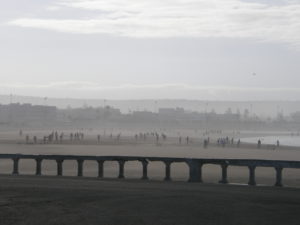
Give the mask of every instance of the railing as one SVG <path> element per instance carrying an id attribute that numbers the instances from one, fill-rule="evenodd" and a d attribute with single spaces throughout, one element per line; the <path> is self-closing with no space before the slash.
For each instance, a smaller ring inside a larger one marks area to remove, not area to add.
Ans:
<path id="1" fill-rule="evenodd" d="M 251 159 L 208 159 L 186 158 L 153 157 L 125 156 L 90 156 L 68 155 L 34 155 L 12 154 L 0 154 L 0 159 L 13 159 L 13 168 L 12 175 L 19 175 L 19 159 L 32 159 L 36 161 L 36 175 L 42 175 L 42 160 L 55 160 L 57 164 L 57 176 L 63 176 L 63 162 L 66 160 L 76 160 L 78 165 L 77 170 L 77 176 L 83 176 L 83 164 L 85 160 L 90 160 L 97 161 L 98 165 L 98 177 L 103 179 L 104 171 L 104 161 L 117 161 L 119 165 L 119 173 L 118 178 L 124 178 L 124 166 L 127 161 L 137 161 L 141 162 L 143 169 L 142 179 L 148 179 L 148 163 L 154 161 L 159 161 L 165 163 L 165 181 L 171 181 L 171 164 L 181 162 L 187 164 L 189 169 L 189 182 L 202 182 L 202 166 L 206 164 L 211 164 L 220 165 L 221 169 L 221 179 L 218 183 L 228 184 L 227 171 L 228 166 L 241 166 L 248 167 L 249 171 L 249 185 L 256 185 L 255 176 L 255 171 L 256 167 L 273 167 L 276 172 L 276 179 L 275 186 L 283 186 L 282 179 L 282 172 L 284 168 L 300 168 L 300 162 L 298 161 L 263 160 Z"/>

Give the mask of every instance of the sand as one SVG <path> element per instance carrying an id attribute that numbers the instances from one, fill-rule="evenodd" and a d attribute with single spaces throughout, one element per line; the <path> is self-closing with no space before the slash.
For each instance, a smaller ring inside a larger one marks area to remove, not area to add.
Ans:
<path id="1" fill-rule="evenodd" d="M 201 184 L 178 182 L 141 181 L 133 180 L 102 180 L 87 178 L 70 178 L 40 177 L 21 176 L 17 177 L 9 176 L 0 176 L 0 207 L 0 225 L 12 224 L 16 225 L 20 224 L 37 225 L 43 224 L 60 225 L 66 224 L 113 225 L 184 225 L 206 224 L 247 225 L 259 224 L 270 225 L 283 224 L 298 225 L 300 218 L 300 190 L 291 188 L 257 187 L 224 185 Z"/>
<path id="2" fill-rule="evenodd" d="M 125 167 L 125 180 L 116 179 L 118 172 L 118 163 L 108 161 L 104 163 L 104 173 L 105 179 L 97 179 L 97 163 L 93 161 L 84 161 L 84 178 L 76 178 L 77 168 L 77 161 L 67 160 L 63 163 L 64 177 L 56 177 L 56 162 L 49 160 L 44 160 L 42 166 L 43 177 L 32 176 L 35 172 L 35 161 L 20 159 L 19 166 L 20 176 L 11 176 L 12 160 L 0 159 L 0 224 L 31 224 L 56 224 L 138 225 L 215 224 L 257 225 L 264 224 L 299 224 L 300 218 L 300 169 L 283 169 L 283 178 L 284 188 L 273 187 L 275 180 L 275 169 L 259 167 L 256 170 L 256 181 L 259 186 L 253 187 L 247 186 L 249 172 L 247 168 L 228 166 L 228 179 L 231 184 L 225 185 L 217 184 L 221 177 L 221 167 L 216 165 L 203 165 L 203 183 L 188 183 L 188 166 L 184 163 L 173 163 L 171 169 L 172 182 L 164 182 L 165 170 L 164 164 L 160 162 L 150 162 L 148 169 L 149 181 L 141 181 L 142 167 L 140 162 L 126 162 Z M 91 136 L 80 142 L 74 142 L 66 141 L 61 144 L 57 143 L 49 144 L 25 144 L 24 139 L 19 137 L 14 133 L 0 133 L 0 153 L 45 154 L 98 155 L 164 156 L 169 157 L 261 159 L 292 160 L 300 161 L 300 149 L 283 146 L 274 150 L 268 146 L 258 149 L 251 145 L 245 145 L 240 148 L 233 146 L 228 146 L 224 148 L 213 145 L 206 149 L 201 145 L 201 140 L 193 139 L 189 145 L 183 144 L 179 145 L 176 138 L 170 138 L 165 142 L 155 143 L 155 140 L 140 141 L 136 142 L 130 137 L 122 137 L 120 143 L 110 139 L 103 140 L 100 144 Z"/>
<path id="3" fill-rule="evenodd" d="M 17 133 L 9 133 L 0 133 L 0 153 L 44 154 L 96 155 L 102 156 L 113 155 L 148 156 L 182 157 L 189 158 L 220 158 L 255 159 L 290 160 L 300 161 L 300 149 L 282 146 L 274 150 L 268 146 L 263 146 L 262 149 L 258 149 L 253 145 L 243 145 L 239 148 L 230 145 L 224 148 L 214 145 L 210 145 L 206 150 L 203 146 L 200 139 L 193 138 L 190 144 L 183 143 L 179 146 L 177 138 L 168 138 L 166 142 L 161 141 L 157 145 L 154 138 L 148 138 L 146 142 L 142 141 L 135 141 L 131 136 L 124 137 L 118 142 L 107 137 L 98 144 L 94 135 L 86 135 L 84 141 L 75 141 L 71 142 L 66 139 L 63 143 L 43 144 L 25 144 L 24 138 L 18 136 Z M 256 170 L 256 180 L 259 185 L 273 185 L 275 182 L 275 170 L 271 168 L 258 167 Z M 239 183 L 246 184 L 248 181 L 248 169 L 244 167 L 234 167 L 230 166 L 228 170 L 229 183 Z M 203 170 L 203 180 L 207 183 L 218 183 L 221 176 L 221 170 L 220 166 L 214 165 L 204 165 Z M 296 187 L 300 187 L 300 169 L 283 169 L 283 182 L 285 186 Z M 173 163 L 171 169 L 171 175 L 173 180 L 185 181 L 188 180 L 188 168 L 186 164 L 182 163 Z M 149 162 L 149 178 L 152 180 L 163 180 L 165 171 L 163 162 Z M 127 162 L 125 165 L 125 177 L 139 179 L 142 175 L 142 167 L 140 162 Z M 104 177 L 116 178 L 118 174 L 118 166 L 116 162 L 105 162 L 104 167 Z M 35 162 L 32 160 L 20 160 L 20 174 L 35 174 Z M 84 176 L 93 177 L 97 177 L 97 163 L 94 161 L 84 161 Z M 69 176 L 76 176 L 77 170 L 77 165 L 76 161 L 66 160 L 63 165 L 64 169 L 64 175 Z M 42 165 L 42 170 L 44 175 L 56 175 L 56 165 L 55 161 L 45 160 Z M 0 159 L 0 174 L 10 174 L 12 170 L 12 160 L 8 160 Z M 31 136 L 36 133 L 30 133 Z"/>

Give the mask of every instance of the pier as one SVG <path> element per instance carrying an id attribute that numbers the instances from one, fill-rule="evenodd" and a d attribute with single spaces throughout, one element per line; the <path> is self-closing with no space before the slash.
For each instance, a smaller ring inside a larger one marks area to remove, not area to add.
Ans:
<path id="1" fill-rule="evenodd" d="M 202 177 L 202 166 L 208 164 L 220 165 L 220 179 L 219 183 L 224 184 L 230 183 L 227 176 L 228 167 L 235 166 L 246 167 L 249 171 L 249 176 L 248 185 L 254 186 L 256 185 L 255 172 L 256 168 L 261 167 L 270 167 L 275 169 L 274 185 L 279 187 L 283 186 L 282 171 L 286 168 L 296 168 L 300 169 L 300 161 L 263 160 L 255 159 L 218 159 L 196 158 L 151 157 L 131 156 L 94 156 L 72 155 L 36 155 L 14 154 L 0 154 L 0 159 L 11 159 L 13 162 L 12 175 L 19 175 L 19 162 L 23 159 L 33 159 L 36 164 L 36 168 L 35 175 L 39 176 L 43 175 L 42 166 L 43 160 L 52 160 L 56 162 L 57 168 L 57 176 L 63 176 L 63 163 L 67 160 L 75 160 L 77 163 L 77 176 L 82 178 L 83 174 L 84 162 L 88 160 L 96 161 L 98 164 L 98 178 L 104 178 L 104 161 L 113 161 L 117 162 L 119 172 L 117 178 L 120 179 L 125 179 L 124 171 L 126 162 L 133 161 L 137 161 L 141 163 L 142 167 L 142 175 L 141 179 L 148 180 L 148 166 L 149 162 L 163 162 L 165 166 L 165 176 L 164 180 L 168 182 L 172 180 L 171 173 L 172 163 L 186 163 L 189 169 L 189 177 L 188 182 L 203 182 Z"/>

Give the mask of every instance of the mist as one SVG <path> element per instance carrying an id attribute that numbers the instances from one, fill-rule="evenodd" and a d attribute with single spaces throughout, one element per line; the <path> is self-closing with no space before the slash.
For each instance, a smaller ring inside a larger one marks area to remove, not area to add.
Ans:
<path id="1" fill-rule="evenodd" d="M 0 2 L 0 225 L 31 225 L 83 225 L 187 225 L 204 224 L 208 225 L 261 224 L 299 224 L 300 184 L 300 0 L 171 0 L 43 0 L 11 0 Z"/>

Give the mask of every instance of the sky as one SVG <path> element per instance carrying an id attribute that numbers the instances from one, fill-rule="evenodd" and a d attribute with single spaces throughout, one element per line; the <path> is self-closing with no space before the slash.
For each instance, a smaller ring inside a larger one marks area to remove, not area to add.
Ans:
<path id="1" fill-rule="evenodd" d="M 300 0 L 147 0 L 12 0 L 8 1 L 0 0 L 0 94 L 70 98 L 113 99 L 189 99 L 212 100 L 300 100 Z"/>

